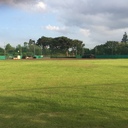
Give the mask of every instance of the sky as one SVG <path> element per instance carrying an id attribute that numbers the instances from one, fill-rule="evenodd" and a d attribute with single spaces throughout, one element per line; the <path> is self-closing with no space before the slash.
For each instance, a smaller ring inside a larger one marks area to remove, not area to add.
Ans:
<path id="1" fill-rule="evenodd" d="M 23 45 L 24 42 L 28 42 L 30 38 L 36 41 L 43 36 L 49 37 L 53 37 L 65 36 L 72 39 L 76 39 L 80 40 L 84 43 L 86 48 L 92 48 L 98 45 L 106 43 L 108 41 L 121 41 L 123 36 L 124 32 L 128 32 L 128 0 L 0 0 L 0 47 L 4 47 L 9 42 L 12 46 L 16 46 L 19 44 Z"/>

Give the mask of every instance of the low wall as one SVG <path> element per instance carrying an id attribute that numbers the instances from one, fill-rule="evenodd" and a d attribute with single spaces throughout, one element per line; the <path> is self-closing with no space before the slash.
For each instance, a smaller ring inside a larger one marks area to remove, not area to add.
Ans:
<path id="1" fill-rule="evenodd" d="M 0 60 L 5 60 L 6 58 L 6 56 L 0 56 Z"/>
<path id="2" fill-rule="evenodd" d="M 110 58 L 116 58 L 114 59 L 119 58 L 128 58 L 128 55 L 96 55 L 96 58 L 106 58 L 110 59 L 108 58 L 112 59 Z"/>

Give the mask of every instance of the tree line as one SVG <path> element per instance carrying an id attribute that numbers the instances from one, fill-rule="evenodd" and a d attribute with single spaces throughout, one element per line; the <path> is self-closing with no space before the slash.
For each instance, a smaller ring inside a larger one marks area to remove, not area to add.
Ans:
<path id="1" fill-rule="evenodd" d="M 60 37 L 50 38 L 52 37 L 47 37 L 43 36 L 36 41 L 31 39 L 27 42 L 24 42 L 23 46 L 20 45 L 20 44 L 15 47 L 11 46 L 8 42 L 8 44 L 6 44 L 5 48 L 1 48 L 0 46 L 0 55 L 13 56 L 21 55 L 25 58 L 26 56 L 31 57 L 35 56 L 36 55 L 41 55 L 54 57 L 57 56 L 74 57 L 77 55 L 83 55 L 83 56 L 88 54 L 101 55 L 128 55 L 128 37 L 126 32 L 125 32 L 121 41 L 122 42 L 114 41 L 108 41 L 104 44 L 98 45 L 96 46 L 92 49 L 85 48 L 85 43 L 84 45 L 83 41 L 75 39 L 71 39 L 67 37 L 62 36 Z"/>
<path id="2" fill-rule="evenodd" d="M 75 40 L 62 36 L 63 37 L 58 37 L 54 38 L 42 36 L 42 37 L 37 40 L 37 42 L 35 42 L 35 40 L 30 39 L 29 42 L 24 42 L 24 46 L 18 45 L 15 47 L 14 47 L 9 44 L 6 45 L 5 48 L 0 48 L 0 55 L 13 56 L 21 55 L 25 58 L 26 56 L 31 57 L 35 56 L 36 55 L 42 55 L 55 57 L 56 56 L 74 57 L 77 55 L 81 55 L 83 54 L 83 50 L 85 45 L 82 41 L 75 39 Z"/>
<path id="3" fill-rule="evenodd" d="M 69 57 L 73 56 L 71 57 L 78 55 L 82 55 L 83 53 L 82 54 L 85 44 L 81 41 L 76 39 L 74 40 L 63 36 L 61 37 L 51 38 L 42 36 L 42 37 L 38 39 L 36 45 L 40 46 L 42 49 L 43 55 L 51 54 L 49 55 L 54 56 L 65 56 Z"/>
<path id="4" fill-rule="evenodd" d="M 10 58 L 17 57 L 19 55 L 20 55 L 24 58 L 28 57 L 26 56 L 30 57 L 34 57 L 34 55 L 41 55 L 42 53 L 41 48 L 37 45 L 36 45 L 34 40 L 30 39 L 29 42 L 24 42 L 23 46 L 22 47 L 19 43 L 16 47 L 13 47 L 12 45 L 8 43 L 9 44 L 6 44 L 4 48 L 0 48 L 0 55 L 4 55 L 8 57 L 6 58 Z"/>
<path id="5" fill-rule="evenodd" d="M 92 53 L 92 54 L 101 55 L 128 55 L 128 37 L 126 32 L 125 32 L 121 41 L 122 42 L 114 41 L 108 41 L 104 44 L 99 45 L 95 46 L 92 50 L 88 51 Z"/>

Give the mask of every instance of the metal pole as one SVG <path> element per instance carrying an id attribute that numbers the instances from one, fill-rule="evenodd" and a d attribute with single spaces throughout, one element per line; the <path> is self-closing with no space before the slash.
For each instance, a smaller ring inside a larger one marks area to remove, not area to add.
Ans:
<path id="1" fill-rule="evenodd" d="M 6 56 L 6 48 L 5 50 L 6 46 L 5 48 L 5 42 L 4 44 L 4 56 Z"/>
<path id="2" fill-rule="evenodd" d="M 35 41 L 33 40 L 34 52 L 34 57 L 35 55 Z"/>
<path id="3" fill-rule="evenodd" d="M 42 49 L 43 51 L 42 43 L 41 44 L 41 54 L 42 56 L 43 52 Z"/>
<path id="4" fill-rule="evenodd" d="M 76 57 L 77 55 L 77 46 L 76 48 Z"/>

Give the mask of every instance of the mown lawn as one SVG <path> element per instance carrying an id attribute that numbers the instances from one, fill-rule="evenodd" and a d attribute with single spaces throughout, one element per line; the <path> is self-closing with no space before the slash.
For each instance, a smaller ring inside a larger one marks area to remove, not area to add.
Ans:
<path id="1" fill-rule="evenodd" d="M 128 128 L 128 59 L 117 59 L 115 60 L 34 60 L 19 60 L 21 61 L 14 60 L 10 60 L 0 61 L 0 128 Z"/>

